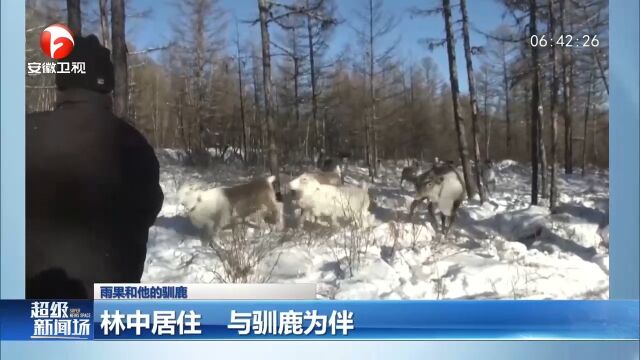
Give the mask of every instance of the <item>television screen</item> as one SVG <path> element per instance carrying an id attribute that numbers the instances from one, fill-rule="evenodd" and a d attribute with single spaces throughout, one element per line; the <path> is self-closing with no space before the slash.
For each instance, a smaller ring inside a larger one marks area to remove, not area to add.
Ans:
<path id="1" fill-rule="evenodd" d="M 97 0 L 28 0 L 2 3 L 2 300 L 0 304 L 0 340 L 21 340 L 617 340 L 625 356 L 637 356 L 639 312 L 638 293 L 638 3 L 619 0 Z"/>

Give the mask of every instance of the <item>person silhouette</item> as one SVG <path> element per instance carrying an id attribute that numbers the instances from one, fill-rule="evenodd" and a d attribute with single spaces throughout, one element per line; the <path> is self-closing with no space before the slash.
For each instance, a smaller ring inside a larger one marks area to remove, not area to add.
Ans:
<path id="1" fill-rule="evenodd" d="M 93 283 L 128 283 L 139 282 L 143 271 L 149 230 L 161 208 L 164 198 L 159 182 L 159 164 L 153 149 L 141 133 L 126 121 L 112 114 L 111 94 L 114 84 L 114 75 L 109 50 L 102 46 L 95 35 L 76 38 L 74 49 L 64 62 L 85 62 L 86 73 L 56 73 L 57 103 L 55 110 L 29 114 L 26 119 L 26 297 L 31 299 L 70 298 L 93 298 Z"/>

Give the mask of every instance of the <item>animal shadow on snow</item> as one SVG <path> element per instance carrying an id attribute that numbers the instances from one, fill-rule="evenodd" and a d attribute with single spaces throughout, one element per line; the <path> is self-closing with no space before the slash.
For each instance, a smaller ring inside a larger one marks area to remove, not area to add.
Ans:
<path id="1" fill-rule="evenodd" d="M 590 261 L 596 253 L 595 247 L 585 247 L 573 241 L 562 238 L 543 225 L 532 228 L 529 234 L 524 234 L 518 238 L 514 238 L 513 233 L 507 231 L 503 232 L 500 231 L 501 226 L 496 226 L 496 219 L 492 217 L 482 220 L 475 220 L 471 218 L 470 213 L 463 208 L 458 211 L 458 216 L 451 230 L 453 233 L 463 233 L 468 240 L 458 245 L 459 247 L 472 250 L 480 246 L 474 239 L 487 239 L 491 234 L 498 235 L 508 241 L 516 241 L 522 243 L 529 249 L 537 249 L 543 251 L 554 252 L 557 250 L 568 253 L 574 254 L 586 261 Z M 570 205 L 560 210 L 586 220 L 587 221 L 599 222 L 596 220 L 606 219 L 606 217 L 601 211 L 583 207 Z M 423 221 L 429 221 L 430 217 L 427 214 Z"/>
<path id="2" fill-rule="evenodd" d="M 567 214 L 577 218 L 583 219 L 588 222 L 598 224 L 600 228 L 606 226 L 609 222 L 608 214 L 598 209 L 593 208 L 574 204 L 562 204 L 558 206 L 554 212 L 554 214 Z"/>
<path id="3" fill-rule="evenodd" d="M 161 227 L 173 230 L 177 233 L 189 236 L 193 236 L 197 237 L 200 235 L 200 231 L 192 224 L 189 218 L 179 215 L 174 216 L 170 217 L 161 216 L 156 219 L 155 226 Z"/>
<path id="4" fill-rule="evenodd" d="M 398 219 L 401 212 L 396 210 L 391 209 L 382 207 L 374 204 L 370 207 L 370 211 L 374 216 L 377 221 L 380 221 L 386 223 Z"/>

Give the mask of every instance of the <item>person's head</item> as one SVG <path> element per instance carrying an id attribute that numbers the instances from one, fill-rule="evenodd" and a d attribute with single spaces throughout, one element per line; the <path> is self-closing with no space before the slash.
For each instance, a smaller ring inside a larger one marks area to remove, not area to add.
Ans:
<path id="1" fill-rule="evenodd" d="M 64 91 L 74 89 L 84 89 L 106 94 L 112 92 L 114 85 L 114 73 L 109 50 L 101 45 L 98 39 L 95 35 L 88 35 L 88 36 L 75 38 L 74 47 L 70 55 L 61 61 L 70 63 L 77 62 L 84 62 L 86 73 L 56 73 L 56 85 L 59 91 Z"/>

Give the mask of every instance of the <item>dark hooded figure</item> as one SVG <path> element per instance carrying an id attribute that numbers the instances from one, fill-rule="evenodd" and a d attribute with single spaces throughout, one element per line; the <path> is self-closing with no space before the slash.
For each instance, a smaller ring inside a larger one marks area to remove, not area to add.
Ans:
<path id="1" fill-rule="evenodd" d="M 91 35 L 83 38 L 76 38 L 74 50 L 64 62 L 85 62 L 86 74 L 56 74 L 57 104 L 55 110 L 27 115 L 26 120 L 26 298 L 93 298 L 93 283 L 139 282 L 143 271 L 149 230 L 162 206 L 163 194 L 159 184 L 159 165 L 153 149 L 142 135 L 132 126 L 112 114 L 110 94 L 115 83 L 109 50 L 101 46 L 96 36 Z"/>

